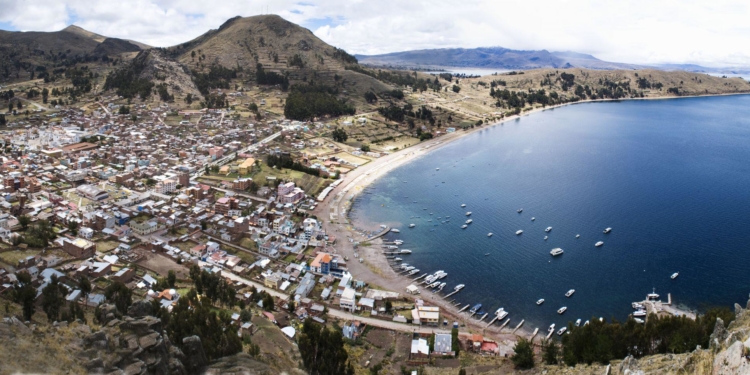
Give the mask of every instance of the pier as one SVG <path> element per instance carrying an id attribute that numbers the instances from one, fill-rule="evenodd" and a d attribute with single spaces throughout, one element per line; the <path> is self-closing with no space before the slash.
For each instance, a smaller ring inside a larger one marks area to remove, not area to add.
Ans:
<path id="1" fill-rule="evenodd" d="M 470 306 L 470 304 L 468 304 L 462 308 L 458 311 L 460 313 L 469 308 Z"/>
<path id="2" fill-rule="evenodd" d="M 443 297 L 447 299 L 448 298 L 452 296 L 462 290 L 464 289 L 458 289 L 460 290 L 456 290 L 450 293 Z"/>
<path id="3" fill-rule="evenodd" d="M 539 330 L 539 328 L 536 328 L 532 334 L 529 339 L 530 341 L 534 339 L 534 337 L 538 334 Z"/>
<path id="4" fill-rule="evenodd" d="M 553 335 L 555 331 L 553 330 L 551 331 L 550 331 L 546 337 L 546 340 L 549 340 L 552 335 Z"/>
<path id="5" fill-rule="evenodd" d="M 414 279 L 414 281 L 420 280 L 420 279 L 424 278 L 430 274 L 425 273 L 427 274 L 424 274 Z"/>
<path id="6" fill-rule="evenodd" d="M 502 330 L 502 329 L 506 327 L 509 323 L 510 321 L 509 317 L 508 319 L 504 321 L 504 322 L 500 327 L 501 332 Z"/>
<path id="7" fill-rule="evenodd" d="M 523 320 L 513 329 L 512 334 L 516 334 L 514 333 L 524 324 L 525 320 L 525 319 Z"/>
<path id="8" fill-rule="evenodd" d="M 487 324 L 486 328 L 490 326 L 497 320 L 498 320 L 498 316 L 494 316 L 496 317 L 494 318 Z"/>
<path id="9" fill-rule="evenodd" d="M 485 319 L 488 315 L 488 313 L 486 313 L 477 321 L 481 321 L 480 322 Z"/>

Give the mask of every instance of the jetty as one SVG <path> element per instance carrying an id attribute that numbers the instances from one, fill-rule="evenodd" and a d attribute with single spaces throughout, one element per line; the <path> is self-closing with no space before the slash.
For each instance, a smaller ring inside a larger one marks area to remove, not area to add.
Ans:
<path id="1" fill-rule="evenodd" d="M 469 308 L 470 306 L 470 304 L 468 304 L 462 308 L 458 311 L 460 313 Z"/>
<path id="2" fill-rule="evenodd" d="M 485 319 L 488 315 L 488 313 L 486 313 L 477 321 L 481 321 Z"/>
<path id="3" fill-rule="evenodd" d="M 548 340 L 549 340 L 552 335 L 553 335 L 555 331 L 553 330 L 551 331 L 547 334 L 547 335 L 545 339 Z"/>
<path id="4" fill-rule="evenodd" d="M 424 278 L 430 274 L 425 273 L 425 274 L 422 275 L 414 279 L 414 281 L 420 280 L 420 279 Z"/>
<path id="5" fill-rule="evenodd" d="M 464 289 L 462 288 L 463 289 L 456 290 L 450 293 L 443 297 L 445 298 L 446 298 L 446 299 L 459 292 Z"/>
<path id="6" fill-rule="evenodd" d="M 524 324 L 525 320 L 525 319 L 523 320 L 513 329 L 512 334 L 516 334 L 514 333 Z"/>
<path id="7" fill-rule="evenodd" d="M 383 230 L 384 231 L 382 231 L 375 235 L 370 237 L 367 237 L 368 240 L 373 240 L 381 237 L 388 233 L 392 228 L 385 226 Z"/>
<path id="8" fill-rule="evenodd" d="M 491 326 L 494 322 L 498 320 L 498 316 L 494 316 L 496 317 L 494 318 L 488 323 L 486 327 L 487 327 Z"/>
<path id="9" fill-rule="evenodd" d="M 502 330 L 502 329 L 506 327 L 509 323 L 510 321 L 509 317 L 508 319 L 504 321 L 504 322 L 500 327 L 501 332 Z"/>
<path id="10" fill-rule="evenodd" d="M 539 330 L 539 328 L 536 328 L 533 332 L 529 339 L 530 341 L 534 339 L 534 337 L 538 334 Z"/>

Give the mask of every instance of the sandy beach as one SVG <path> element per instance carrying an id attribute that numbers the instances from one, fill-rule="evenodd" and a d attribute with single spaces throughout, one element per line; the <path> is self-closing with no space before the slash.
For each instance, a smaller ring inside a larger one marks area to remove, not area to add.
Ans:
<path id="1" fill-rule="evenodd" d="M 327 250 L 350 258 L 347 265 L 355 279 L 362 280 L 374 287 L 398 292 L 408 296 L 405 291 L 417 275 L 410 277 L 398 274 L 392 269 L 383 253 L 381 239 L 369 240 L 365 231 L 377 231 L 379 223 L 352 223 L 347 216 L 354 197 L 370 184 L 387 173 L 396 168 L 477 131 L 496 126 L 540 111 L 549 110 L 572 104 L 612 101 L 615 100 L 587 100 L 531 110 L 519 115 L 508 117 L 496 123 L 477 127 L 467 131 L 459 131 L 447 134 L 438 138 L 420 143 L 375 160 L 348 173 L 343 180 L 314 211 L 328 233 L 336 236 L 338 242 Z M 441 307 L 441 316 L 451 322 L 458 321 L 465 325 L 461 330 L 486 335 L 498 341 L 501 345 L 501 352 L 510 350 L 519 336 L 528 338 L 536 326 L 524 325 L 514 335 L 510 333 L 520 321 L 520 316 L 514 319 L 501 331 L 499 321 L 487 328 L 492 316 L 488 316 L 484 321 L 479 322 L 474 318 L 470 318 L 468 313 L 457 313 L 462 306 L 454 306 L 441 296 L 420 288 L 422 293 L 413 297 L 422 299 L 431 304 Z M 649 100 L 678 99 L 687 97 L 669 97 L 665 98 L 638 98 L 617 100 Z M 369 246 L 359 248 L 355 251 L 353 242 L 370 242 Z M 540 331 L 535 340 L 543 338 L 547 327 L 538 327 Z M 354 257 L 355 253 L 364 260 L 362 264 Z"/>

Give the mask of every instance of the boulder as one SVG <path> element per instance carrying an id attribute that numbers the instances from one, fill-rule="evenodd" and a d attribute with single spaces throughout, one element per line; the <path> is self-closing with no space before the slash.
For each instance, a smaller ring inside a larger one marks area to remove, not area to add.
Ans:
<path id="1" fill-rule="evenodd" d="M 185 356 L 184 367 L 187 372 L 193 374 L 201 373 L 208 363 L 205 353 L 203 349 L 201 339 L 197 336 L 191 336 L 183 338 L 183 352 Z"/>
<path id="2" fill-rule="evenodd" d="M 743 312 L 743 308 L 737 303 L 734 304 L 735 315 L 738 316 Z"/>
<path id="3" fill-rule="evenodd" d="M 644 373 L 640 368 L 637 358 L 636 360 L 633 356 L 627 356 L 620 365 L 619 370 L 621 374 L 628 375 L 643 375 Z"/>
<path id="4" fill-rule="evenodd" d="M 152 332 L 162 333 L 163 330 L 161 320 L 152 316 L 147 316 L 137 319 L 127 317 L 123 320 L 122 327 L 123 329 L 133 331 L 137 335 L 142 336 Z"/>
<path id="5" fill-rule="evenodd" d="M 98 315 L 99 322 L 101 322 L 101 324 L 105 324 L 112 320 L 116 318 L 118 313 L 116 307 L 111 304 L 104 304 L 99 306 Z"/>
<path id="6" fill-rule="evenodd" d="M 152 310 L 151 303 L 144 300 L 140 300 L 132 304 L 128 309 L 127 315 L 135 318 L 139 318 L 150 315 Z"/>
<path id="7" fill-rule="evenodd" d="M 145 366 L 144 362 L 139 361 L 135 361 L 137 362 L 134 362 L 122 369 L 124 375 L 135 375 L 143 373 Z"/>
<path id="8" fill-rule="evenodd" d="M 717 320 L 713 332 L 710 336 L 709 341 L 709 349 L 716 350 L 720 349 L 722 343 L 726 338 L 728 334 L 722 319 L 717 317 Z"/>
<path id="9" fill-rule="evenodd" d="M 153 347 L 159 343 L 161 339 L 161 335 L 157 332 L 153 332 L 153 333 L 147 335 L 139 338 L 139 342 L 141 349 L 142 347 L 145 351 Z"/>

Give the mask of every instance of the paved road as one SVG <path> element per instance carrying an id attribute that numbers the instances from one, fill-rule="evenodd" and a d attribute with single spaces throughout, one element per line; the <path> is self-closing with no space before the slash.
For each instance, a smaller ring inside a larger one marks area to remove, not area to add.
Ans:
<path id="1" fill-rule="evenodd" d="M 358 320 L 372 326 L 391 330 L 404 332 L 435 333 L 446 333 L 450 334 L 451 330 L 439 329 L 430 327 L 426 327 L 383 320 L 359 316 L 346 312 L 329 308 L 328 315 L 339 319 Z"/>
<path id="2" fill-rule="evenodd" d="M 259 291 L 264 291 L 277 298 L 281 299 L 285 301 L 289 299 L 289 295 L 267 288 L 263 285 L 257 282 L 246 279 L 228 271 L 224 270 L 221 273 L 222 276 L 227 278 L 233 281 L 242 283 L 249 286 L 254 286 Z"/>

